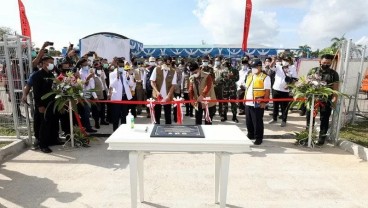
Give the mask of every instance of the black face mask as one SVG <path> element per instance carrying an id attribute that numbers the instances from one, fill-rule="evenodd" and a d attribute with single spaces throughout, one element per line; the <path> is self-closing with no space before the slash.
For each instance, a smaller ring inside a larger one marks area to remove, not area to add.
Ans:
<path id="1" fill-rule="evenodd" d="M 330 69 L 331 65 L 320 65 L 321 67 L 321 69 L 325 70 Z"/>

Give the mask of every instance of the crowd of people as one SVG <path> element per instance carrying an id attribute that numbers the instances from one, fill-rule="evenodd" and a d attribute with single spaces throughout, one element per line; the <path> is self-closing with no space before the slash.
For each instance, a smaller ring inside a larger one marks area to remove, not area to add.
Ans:
<path id="1" fill-rule="evenodd" d="M 229 107 L 232 115 L 232 122 L 239 123 L 238 115 L 245 115 L 248 138 L 254 140 L 254 144 L 258 145 L 262 144 L 264 132 L 264 112 L 269 106 L 267 99 L 274 98 L 291 98 L 288 84 L 298 79 L 297 72 L 293 58 L 287 55 L 269 57 L 263 60 L 246 56 L 239 62 L 221 56 L 215 57 L 206 56 L 194 59 L 175 57 L 159 57 L 133 58 L 129 61 L 123 57 L 115 57 L 111 62 L 92 51 L 79 57 L 78 52 L 70 46 L 67 55 L 55 65 L 53 58 L 45 54 L 45 49 L 50 45 L 49 41 L 45 43 L 32 63 L 34 68 L 23 91 L 22 101 L 27 102 L 29 92 L 33 89 L 35 107 L 34 124 L 34 130 L 37 143 L 35 145 L 43 152 L 48 153 L 53 151 L 48 146 L 60 144 L 59 135 L 59 121 L 65 135 L 70 134 L 69 117 L 46 107 L 55 102 L 55 98 L 41 99 L 45 95 L 53 90 L 53 82 L 51 78 L 63 79 L 68 72 L 73 72 L 74 76 L 84 81 L 84 98 L 91 100 L 118 101 L 145 101 L 150 98 L 163 103 L 154 105 L 154 120 L 156 124 L 160 124 L 162 108 L 166 125 L 178 122 L 177 113 L 177 107 L 164 103 L 176 97 L 180 97 L 193 102 L 185 104 L 185 116 L 195 117 L 195 124 L 200 126 L 203 122 L 207 125 L 211 124 L 217 111 L 222 123 L 228 120 Z M 130 111 L 134 117 L 146 113 L 146 118 L 151 118 L 150 110 L 146 105 L 109 103 L 102 102 L 95 105 L 84 103 L 78 103 L 78 113 L 85 131 L 89 133 L 96 133 L 101 125 L 112 125 L 111 132 L 115 131 L 120 125 L 126 123 L 126 117 Z M 281 118 L 281 127 L 285 127 L 287 122 L 289 102 L 273 102 L 272 120 L 268 123 L 274 123 Z M 339 80 L 337 73 L 330 68 L 332 56 L 323 56 L 321 62 L 321 67 L 311 72 L 324 74 L 329 83 L 335 83 Z M 328 127 L 328 119 L 332 111 L 326 105 L 319 143 L 324 143 Z M 212 102 L 205 105 L 204 100 L 209 97 L 213 100 L 226 100 L 218 103 Z M 248 101 L 238 103 L 225 101 L 237 99 Z M 209 107 L 206 115 L 205 106 Z M 94 119 L 91 125 L 90 116 Z"/>

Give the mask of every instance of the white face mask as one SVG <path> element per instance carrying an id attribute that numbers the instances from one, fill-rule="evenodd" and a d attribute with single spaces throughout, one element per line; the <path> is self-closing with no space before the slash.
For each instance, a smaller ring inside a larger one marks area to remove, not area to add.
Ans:
<path id="1" fill-rule="evenodd" d="M 289 66 L 289 62 L 285 61 L 282 61 L 282 65 L 285 66 Z"/>
<path id="2" fill-rule="evenodd" d="M 99 76 L 101 74 L 101 70 L 97 70 L 96 72 Z"/>
<path id="3" fill-rule="evenodd" d="M 220 65 L 220 61 L 215 61 L 215 66 L 219 66 Z"/>
<path id="4" fill-rule="evenodd" d="M 155 66 L 157 64 L 154 62 L 150 62 L 149 65 L 151 66 Z"/>
<path id="5" fill-rule="evenodd" d="M 158 61 L 158 65 L 162 65 L 162 61 Z"/>
<path id="6" fill-rule="evenodd" d="M 87 71 L 89 70 L 89 67 L 88 66 L 84 66 L 83 65 L 82 70 Z"/>
<path id="7" fill-rule="evenodd" d="M 193 75 L 195 78 L 198 78 L 200 74 L 198 73 L 197 73 Z"/>
<path id="8" fill-rule="evenodd" d="M 252 68 L 252 72 L 253 74 L 257 74 L 259 70 L 256 68 Z"/>
<path id="9" fill-rule="evenodd" d="M 276 62 L 276 66 L 280 66 L 281 64 L 281 62 Z"/>
<path id="10" fill-rule="evenodd" d="M 203 66 L 208 66 L 209 63 L 207 62 L 202 62 Z"/>
<path id="11" fill-rule="evenodd" d="M 54 69 L 54 64 L 49 63 L 47 69 L 50 71 Z"/>

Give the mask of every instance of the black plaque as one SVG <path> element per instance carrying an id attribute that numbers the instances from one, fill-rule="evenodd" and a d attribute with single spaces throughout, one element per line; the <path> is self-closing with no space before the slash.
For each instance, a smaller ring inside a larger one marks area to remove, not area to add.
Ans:
<path id="1" fill-rule="evenodd" d="M 191 138 L 205 138 L 202 128 L 200 125 L 155 125 L 151 133 L 150 137 L 172 137 Z"/>

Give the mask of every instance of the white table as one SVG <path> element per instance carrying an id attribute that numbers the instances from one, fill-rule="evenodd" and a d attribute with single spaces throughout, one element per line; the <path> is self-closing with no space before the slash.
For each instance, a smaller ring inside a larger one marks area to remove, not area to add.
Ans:
<path id="1" fill-rule="evenodd" d="M 131 207 L 137 207 L 137 186 L 139 181 L 140 202 L 144 202 L 144 188 L 143 177 L 144 173 L 143 162 L 145 153 L 154 152 L 215 152 L 215 203 L 219 203 L 219 195 L 220 197 L 220 207 L 225 208 L 226 204 L 228 178 L 229 168 L 230 154 L 251 152 L 250 146 L 253 144 L 237 126 L 233 125 L 203 125 L 202 128 L 206 138 L 174 138 L 150 137 L 153 125 L 136 124 L 134 129 L 130 129 L 128 125 L 121 125 L 106 141 L 109 145 L 108 150 L 122 150 L 129 151 L 130 178 L 131 192 Z M 146 133 L 144 129 L 149 128 Z M 139 179 L 137 179 L 137 174 Z"/>

